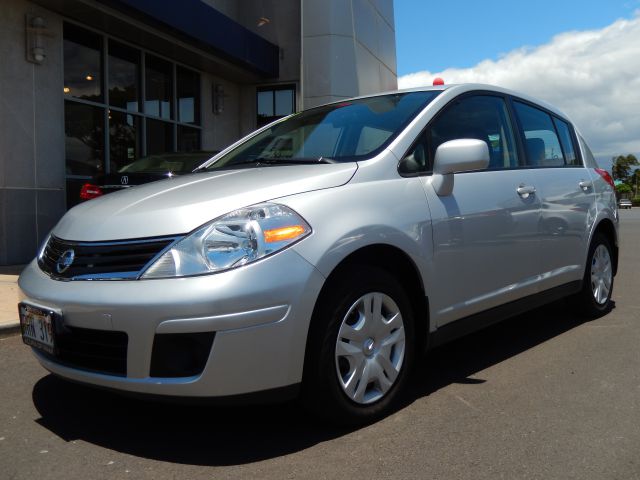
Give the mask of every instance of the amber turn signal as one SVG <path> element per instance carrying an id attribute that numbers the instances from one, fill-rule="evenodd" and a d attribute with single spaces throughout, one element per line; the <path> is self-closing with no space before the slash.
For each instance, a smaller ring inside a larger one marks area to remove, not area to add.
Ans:
<path id="1" fill-rule="evenodd" d="M 273 243 L 282 241 L 295 239 L 306 232 L 306 228 L 301 225 L 294 225 L 273 229 L 263 231 L 265 242 L 269 243 Z"/>

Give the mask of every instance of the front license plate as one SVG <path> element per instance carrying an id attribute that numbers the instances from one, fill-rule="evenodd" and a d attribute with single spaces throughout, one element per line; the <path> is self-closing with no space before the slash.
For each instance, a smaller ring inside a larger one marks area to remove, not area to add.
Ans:
<path id="1" fill-rule="evenodd" d="M 55 324 L 54 320 L 55 314 L 54 312 L 23 303 L 19 303 L 19 313 L 23 343 L 42 350 L 51 354 L 55 354 Z"/>

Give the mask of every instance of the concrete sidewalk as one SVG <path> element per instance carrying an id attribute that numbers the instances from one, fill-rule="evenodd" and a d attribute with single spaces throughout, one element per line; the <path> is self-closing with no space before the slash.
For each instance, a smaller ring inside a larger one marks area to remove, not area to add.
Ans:
<path id="1" fill-rule="evenodd" d="M 0 337 L 14 334 L 19 332 L 19 324 L 17 302 L 18 304 L 18 290 L 17 281 L 19 274 L 25 266 L 20 264 L 19 266 L 4 266 L 0 267 Z"/>

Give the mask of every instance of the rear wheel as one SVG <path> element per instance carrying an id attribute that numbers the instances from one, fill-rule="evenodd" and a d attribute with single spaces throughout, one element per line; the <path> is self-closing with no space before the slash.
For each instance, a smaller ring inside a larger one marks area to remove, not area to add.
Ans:
<path id="1" fill-rule="evenodd" d="M 339 274 L 322 294 L 315 309 L 310 332 L 303 390 L 306 404 L 317 413 L 339 423 L 359 424 L 371 421 L 389 412 L 403 390 L 414 355 L 414 327 L 412 307 L 400 283 L 387 271 L 373 267 L 361 266 Z"/>
<path id="2" fill-rule="evenodd" d="M 613 258 L 611 245 L 607 237 L 600 233 L 596 233 L 590 245 L 583 283 L 582 290 L 573 298 L 581 314 L 590 318 L 597 318 L 609 312 L 612 306 L 611 301 L 614 280 L 613 271 Z"/>

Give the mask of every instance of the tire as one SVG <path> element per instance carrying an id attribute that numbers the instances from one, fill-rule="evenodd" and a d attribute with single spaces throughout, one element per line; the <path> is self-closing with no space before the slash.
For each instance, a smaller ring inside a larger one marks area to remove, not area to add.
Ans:
<path id="1" fill-rule="evenodd" d="M 611 245 L 607 237 L 600 233 L 596 233 L 593 238 L 589 248 L 582 288 L 580 292 L 573 297 L 574 305 L 576 306 L 579 313 L 588 318 L 597 318 L 603 316 L 611 310 L 612 306 L 611 297 L 613 289 L 614 278 L 613 273 L 613 255 Z"/>
<path id="2" fill-rule="evenodd" d="M 398 280 L 386 270 L 368 266 L 357 265 L 338 273 L 325 288 L 319 297 L 312 319 L 307 346 L 303 384 L 303 402 L 313 412 L 337 424 L 359 425 L 371 422 L 389 413 L 404 390 L 415 355 L 414 313 L 407 295 Z M 370 312 L 380 313 L 382 317 L 377 317 Z"/>

